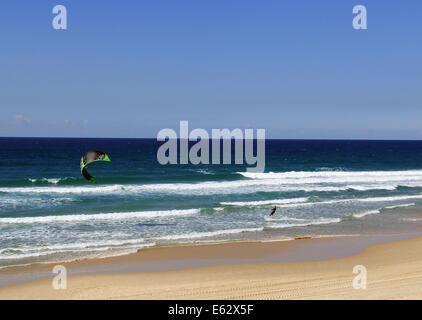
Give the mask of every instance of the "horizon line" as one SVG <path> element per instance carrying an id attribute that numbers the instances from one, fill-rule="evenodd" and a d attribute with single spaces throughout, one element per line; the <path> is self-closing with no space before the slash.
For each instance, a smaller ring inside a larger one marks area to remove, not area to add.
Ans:
<path id="1" fill-rule="evenodd" d="M 422 139 L 394 139 L 382 138 L 378 139 L 358 138 L 265 138 L 265 140 L 276 140 L 310 141 L 308 140 L 315 141 L 422 141 Z M 150 140 L 157 140 L 157 138 L 147 137 L 63 137 L 33 136 L 0 136 L 0 139 L 127 139 Z M 177 140 L 181 140 L 178 137 Z M 206 139 L 211 141 L 212 139 Z M 225 140 L 224 138 L 219 140 Z M 253 140 L 257 140 L 255 137 Z"/>

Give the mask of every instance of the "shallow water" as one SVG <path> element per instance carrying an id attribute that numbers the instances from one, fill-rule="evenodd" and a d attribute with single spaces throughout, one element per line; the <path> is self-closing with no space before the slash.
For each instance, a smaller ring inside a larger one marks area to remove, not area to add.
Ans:
<path id="1" fill-rule="evenodd" d="M 70 260 L 83 257 L 103 257 L 133 252 L 142 247 L 176 243 L 236 240 L 253 240 L 311 234 L 397 233 L 419 231 L 422 226 L 422 217 L 419 210 L 422 206 L 422 141 L 334 141 L 266 140 L 266 173 L 247 173 L 243 165 L 161 165 L 156 161 L 157 141 L 145 139 L 74 139 L 0 138 L 0 267 L 38 262 Z M 83 153 L 92 149 L 105 151 L 111 156 L 112 163 L 96 163 L 89 166 L 89 171 L 99 182 L 93 186 L 80 175 L 79 160 Z M 276 204 L 277 210 L 273 217 L 269 217 L 270 208 Z"/>

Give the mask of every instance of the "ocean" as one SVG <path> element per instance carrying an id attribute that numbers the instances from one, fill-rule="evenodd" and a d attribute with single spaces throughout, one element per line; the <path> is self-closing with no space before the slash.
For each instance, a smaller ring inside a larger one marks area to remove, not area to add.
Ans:
<path id="1" fill-rule="evenodd" d="M 253 240 L 292 239 L 298 235 L 390 234 L 422 231 L 422 141 L 266 140 L 266 168 L 264 173 L 248 173 L 244 165 L 160 165 L 157 161 L 157 149 L 162 144 L 153 139 L 4 138 L 0 138 L 0 267 L 113 256 L 135 252 L 142 247 L 240 240 Z M 89 150 L 101 150 L 110 155 L 111 163 L 98 162 L 88 166 L 89 171 L 97 180 L 97 184 L 91 184 L 81 176 L 79 162 L 82 155 Z M 271 218 L 269 213 L 274 204 L 278 209 Z"/>

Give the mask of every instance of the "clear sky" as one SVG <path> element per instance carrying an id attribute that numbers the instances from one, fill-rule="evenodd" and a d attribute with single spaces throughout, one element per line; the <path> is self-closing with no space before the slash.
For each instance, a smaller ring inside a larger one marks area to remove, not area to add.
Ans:
<path id="1" fill-rule="evenodd" d="M 265 128 L 269 138 L 347 138 L 380 139 L 422 139 L 422 1 L 338 0 L 191 0 L 114 0 L 0 0 L 0 136 L 115 137 L 155 137 L 160 129 L 168 127 L 177 129 L 180 120 L 188 120 L 191 128 Z M 368 12 L 368 29 L 357 31 L 352 28 L 352 8 L 358 4 L 366 5 Z M 68 31 L 52 29 L 52 7 L 59 4 L 67 6 Z"/>

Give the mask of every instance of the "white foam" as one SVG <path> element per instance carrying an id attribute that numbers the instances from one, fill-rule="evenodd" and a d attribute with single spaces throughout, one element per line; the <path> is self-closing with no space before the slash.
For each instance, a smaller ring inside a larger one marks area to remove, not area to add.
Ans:
<path id="1" fill-rule="evenodd" d="M 209 171 L 205 169 L 201 169 L 197 170 L 197 172 L 205 175 L 214 175 L 214 173 Z"/>
<path id="2" fill-rule="evenodd" d="M 11 218 L 0 218 L 0 223 L 44 223 L 67 222 L 96 221 L 94 220 L 115 220 L 138 219 L 162 217 L 180 216 L 187 215 L 191 215 L 199 213 L 201 209 L 189 209 L 185 210 L 176 210 L 154 211 L 123 212 L 109 213 L 87 214 L 68 215 L 50 216 L 27 217 Z"/>
<path id="3" fill-rule="evenodd" d="M 318 218 L 320 219 L 311 220 L 306 222 L 289 224 L 288 223 L 282 224 L 271 224 L 267 226 L 266 227 L 266 228 L 275 229 L 279 229 L 295 227 L 304 227 L 306 226 L 317 225 L 332 224 L 341 222 L 341 218 Z"/>
<path id="4" fill-rule="evenodd" d="M 284 216 L 278 216 L 274 217 L 272 216 L 268 216 L 270 217 L 265 217 L 265 220 L 268 221 L 303 221 L 309 221 L 309 219 L 300 218 L 296 218 Z"/>
<path id="5" fill-rule="evenodd" d="M 291 181 L 297 180 L 306 181 L 305 183 L 336 182 L 344 183 L 353 182 L 360 182 L 375 181 L 379 182 L 392 181 L 396 180 L 401 181 L 405 180 L 410 181 L 417 181 L 422 180 L 422 170 L 405 170 L 403 171 L 300 171 L 280 172 L 276 173 L 272 172 L 266 173 L 238 172 L 238 174 L 251 179 L 264 179 L 293 180 Z"/>
<path id="6" fill-rule="evenodd" d="M 349 185 L 345 186 L 344 190 L 352 189 L 358 191 L 378 190 L 395 190 L 400 185 L 396 184 L 369 184 L 365 185 Z M 406 185 L 409 186 L 411 185 Z"/>
<path id="7" fill-rule="evenodd" d="M 357 199 L 358 201 L 363 202 L 378 202 L 383 201 L 381 202 L 396 201 L 402 200 L 417 199 L 422 199 L 422 195 L 420 194 L 418 195 L 409 195 L 399 196 L 381 197 L 365 198 Z"/>
<path id="8" fill-rule="evenodd" d="M 52 194 L 74 194 L 97 193 L 112 193 L 121 191 L 125 190 L 123 185 L 111 185 L 109 186 L 91 186 L 87 187 L 75 186 L 70 186 L 48 187 L 49 186 L 41 187 L 10 187 L 0 188 L 0 192 L 9 193 L 28 193 L 45 194 L 43 193 Z"/>
<path id="9" fill-rule="evenodd" d="M 357 202 L 391 202 L 403 200 L 416 199 L 422 199 L 422 195 L 411 195 L 407 196 L 399 196 L 381 197 L 359 198 L 353 198 L 333 200 L 321 201 L 310 202 L 306 202 L 310 198 L 303 198 L 281 199 L 282 200 L 277 199 L 260 201 L 231 202 L 220 202 L 220 205 L 241 206 L 261 206 L 274 204 L 279 204 L 278 208 L 286 208 L 297 207 L 312 206 L 330 204 L 340 203 Z M 415 205 L 414 204 L 407 204 L 409 205 Z M 405 206 L 403 205 L 397 205 L 400 206 Z"/>
<path id="10" fill-rule="evenodd" d="M 414 206 L 416 204 L 414 203 L 407 203 L 409 204 L 404 204 L 389 206 L 384 207 L 383 209 L 392 209 L 404 207 Z"/>
<path id="11" fill-rule="evenodd" d="M 45 181 L 47 181 L 49 183 L 56 184 L 61 181 L 61 178 L 53 178 L 49 179 L 45 179 Z"/>
<path id="12" fill-rule="evenodd" d="M 63 253 L 69 254 L 70 252 L 83 253 L 106 252 L 111 250 L 136 248 L 136 249 L 154 246 L 157 244 L 150 242 L 147 243 L 140 240 L 132 240 L 111 241 L 91 242 L 85 243 L 65 244 L 52 246 L 24 248 L 13 248 L 17 252 L 12 254 L 8 254 L 5 249 L 0 251 L 0 260 L 7 260 L 18 259 L 33 258 Z M 117 254 L 114 253 L 109 256 L 114 256 Z"/>
<path id="13" fill-rule="evenodd" d="M 57 184 L 61 181 L 67 180 L 70 179 L 74 179 L 76 178 L 66 177 L 64 178 L 44 178 L 38 179 L 28 178 L 28 179 L 31 183 L 35 183 L 39 181 L 42 182 L 46 182 L 52 184 Z"/>
<path id="14" fill-rule="evenodd" d="M 394 190 L 398 185 L 394 184 L 388 185 L 384 184 L 374 185 L 355 185 L 339 186 L 311 185 L 301 184 L 289 185 L 283 184 L 278 180 L 260 180 L 256 181 L 252 180 L 239 180 L 237 181 L 213 182 L 189 183 L 159 184 L 131 185 L 115 185 L 87 187 L 75 186 L 41 187 L 12 187 L 0 188 L 0 192 L 8 193 L 43 194 L 133 194 L 156 193 L 191 194 L 224 194 L 247 193 L 281 191 L 304 191 L 308 192 L 317 191 L 342 191 L 350 189 L 361 190 L 379 189 L 380 190 Z M 422 186 L 421 180 L 420 186 Z"/>
<path id="15" fill-rule="evenodd" d="M 209 232 L 194 232 L 186 234 L 172 235 L 154 238 L 152 239 L 159 240 L 171 240 L 192 239 L 203 238 L 216 236 L 228 234 L 236 234 L 246 232 L 256 232 L 263 231 L 263 230 L 262 226 L 258 228 L 253 228 L 235 229 L 231 229 L 221 230 Z"/>
<path id="16" fill-rule="evenodd" d="M 302 201 L 288 203 L 284 204 L 280 204 L 276 207 L 278 208 L 288 208 L 305 207 L 318 205 L 331 204 L 337 203 L 350 202 L 354 200 L 355 199 L 343 199 L 341 200 L 331 200 L 315 202 L 300 202 Z M 235 202 L 231 203 L 227 202 L 225 203 L 223 202 L 219 204 L 221 204 L 241 206 L 249 207 L 250 206 L 256 206 L 273 204 L 277 204 L 276 201 L 278 200 L 269 200 L 267 201 L 259 202 L 261 201 L 240 202 Z"/>
<path id="17" fill-rule="evenodd" d="M 8 252 L 13 251 L 18 251 L 22 253 L 32 252 L 37 251 L 69 251 L 85 249 L 91 249 L 101 247 L 110 247 L 128 245 L 141 244 L 145 243 L 145 240 L 141 238 L 142 239 L 128 239 L 93 241 L 87 241 L 79 243 L 69 243 L 50 245 L 26 246 L 11 248 L 6 248 L 0 249 L 0 255 L 3 255 Z"/>
<path id="18" fill-rule="evenodd" d="M 278 173 L 258 173 L 240 172 L 240 174 L 249 179 L 230 181 L 210 181 L 195 183 L 162 183 L 158 184 L 126 185 L 119 184 L 111 185 L 80 186 L 10 187 L 0 188 L 0 192 L 9 193 L 28 193 L 89 194 L 93 193 L 97 194 L 158 193 L 195 194 L 219 194 L 242 193 L 251 193 L 261 191 L 340 191 L 349 189 L 362 190 L 380 189 L 393 190 L 399 185 L 413 187 L 422 185 L 422 170 L 411 170 L 407 171 L 361 171 L 357 172 L 349 171 L 284 172 Z"/>
<path id="19" fill-rule="evenodd" d="M 32 206 L 30 207 L 41 206 L 60 205 L 66 202 L 73 202 L 78 201 L 78 199 L 67 197 L 51 198 L 45 199 L 47 198 L 33 197 L 26 197 L 22 196 L 18 197 L 12 197 L 0 197 L 0 207 L 13 207 L 15 208 L 19 206 Z"/>
<path id="20" fill-rule="evenodd" d="M 378 214 L 381 212 L 378 210 L 371 210 L 367 211 L 360 213 L 353 214 L 353 217 L 357 218 L 361 218 L 366 216 L 369 215 Z"/>
<path id="21" fill-rule="evenodd" d="M 309 198 L 293 198 L 289 199 L 278 199 L 270 200 L 256 201 L 236 202 L 220 202 L 221 205 L 234 206 L 259 206 L 263 205 L 280 204 L 281 204 L 302 203 L 308 201 Z"/>

